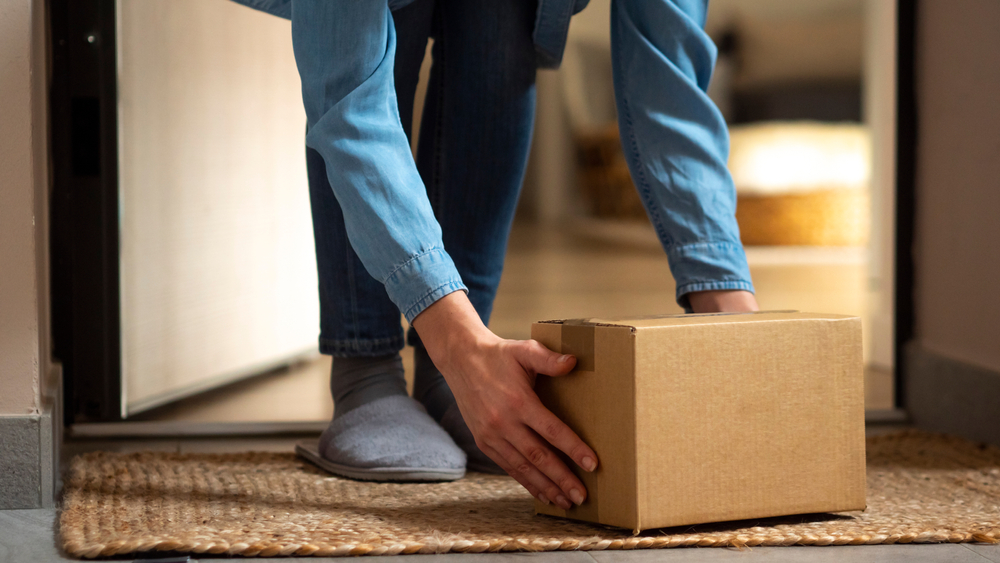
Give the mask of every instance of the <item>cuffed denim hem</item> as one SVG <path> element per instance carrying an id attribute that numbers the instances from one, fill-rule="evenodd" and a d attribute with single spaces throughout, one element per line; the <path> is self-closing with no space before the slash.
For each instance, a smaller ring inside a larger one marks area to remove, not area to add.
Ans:
<path id="1" fill-rule="evenodd" d="M 727 242 L 700 242 L 688 244 L 678 245 L 667 248 L 667 254 L 676 283 L 676 301 L 688 313 L 692 313 L 687 294 L 697 291 L 724 290 L 742 290 L 754 292 L 744 249 L 741 243 Z"/>
<path id="2" fill-rule="evenodd" d="M 404 312 L 404 316 L 408 322 L 412 323 L 412 320 L 432 304 L 443 297 L 457 291 L 463 291 L 468 294 L 468 290 L 461 281 L 449 283 L 434 289 L 420 299 Z"/>
<path id="3" fill-rule="evenodd" d="M 442 248 L 433 248 L 411 258 L 396 268 L 383 282 L 391 299 L 399 308 L 409 323 L 427 307 L 442 297 L 457 290 L 468 291 L 450 256 Z"/>
<path id="4" fill-rule="evenodd" d="M 402 336 L 398 337 L 361 340 L 357 339 L 347 340 L 339 340 L 327 339 L 320 336 L 319 343 L 319 353 L 336 357 L 374 357 L 390 355 L 399 352 L 404 346 L 404 340 Z"/>

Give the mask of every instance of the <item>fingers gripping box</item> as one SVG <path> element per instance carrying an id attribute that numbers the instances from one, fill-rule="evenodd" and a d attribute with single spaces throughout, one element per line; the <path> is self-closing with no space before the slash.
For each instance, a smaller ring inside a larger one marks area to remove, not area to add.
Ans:
<path id="1" fill-rule="evenodd" d="M 587 487 L 589 496 L 583 505 L 568 510 L 536 502 L 536 512 L 636 530 L 785 515 L 865 509 L 864 393 L 860 318 L 788 311 L 738 314 L 680 315 L 615 320 L 591 319 L 538 322 L 532 326 L 532 337 L 556 352 L 575 354 L 578 364 L 572 373 L 560 378 L 539 377 L 535 387 L 544 404 L 571 427 L 599 454 L 600 466 L 593 474 L 569 464 Z"/>

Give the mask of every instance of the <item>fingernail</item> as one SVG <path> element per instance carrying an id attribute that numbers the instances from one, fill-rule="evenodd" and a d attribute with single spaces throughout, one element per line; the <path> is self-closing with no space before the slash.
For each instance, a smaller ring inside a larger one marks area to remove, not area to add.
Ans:
<path id="1" fill-rule="evenodd" d="M 550 505 L 550 502 L 548 498 L 543 494 L 539 494 L 537 498 L 541 502 L 546 505 Z"/>
<path id="2" fill-rule="evenodd" d="M 571 503 L 562 495 L 557 496 L 555 503 L 561 507 L 568 510 L 572 507 Z"/>
<path id="3" fill-rule="evenodd" d="M 572 357 L 571 355 L 561 355 L 557 361 L 560 363 L 565 363 L 569 361 Z"/>
<path id="4" fill-rule="evenodd" d="M 596 466 L 596 462 L 592 457 L 587 456 L 582 459 L 582 467 L 589 472 L 595 471 Z"/>
<path id="5" fill-rule="evenodd" d="M 569 493 L 575 504 L 580 505 L 584 502 L 584 497 L 582 493 L 577 489 L 571 489 Z"/>

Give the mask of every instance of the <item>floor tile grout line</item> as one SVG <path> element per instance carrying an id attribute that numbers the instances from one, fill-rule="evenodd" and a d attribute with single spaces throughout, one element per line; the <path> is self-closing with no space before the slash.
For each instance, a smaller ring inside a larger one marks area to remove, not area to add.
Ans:
<path id="1" fill-rule="evenodd" d="M 975 550 L 967 543 L 962 543 L 958 545 L 975 554 L 984 560 L 993 563 L 994 560 L 989 558 Z M 997 550 L 1000 551 L 1000 549 Z"/>

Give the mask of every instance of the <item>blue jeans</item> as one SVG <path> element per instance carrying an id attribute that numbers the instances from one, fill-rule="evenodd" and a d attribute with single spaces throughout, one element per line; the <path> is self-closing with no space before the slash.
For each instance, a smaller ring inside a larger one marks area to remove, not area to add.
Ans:
<path id="1" fill-rule="evenodd" d="M 416 162 L 435 216 L 441 227 L 443 243 L 468 290 L 469 297 L 484 323 L 488 322 L 502 269 L 510 229 L 525 170 L 534 121 L 536 56 L 532 38 L 536 8 L 535 0 L 418 0 L 392 13 L 396 34 L 394 81 L 400 119 L 406 135 L 410 138 L 414 96 L 428 37 L 434 37 L 432 70 L 421 124 Z M 390 300 L 384 284 L 370 275 L 348 240 L 343 211 L 330 185 L 324 158 L 310 147 L 306 152 L 318 270 L 321 317 L 320 352 L 341 357 L 389 355 L 404 345 L 399 308 Z M 410 343 L 420 343 L 411 328 Z"/>

